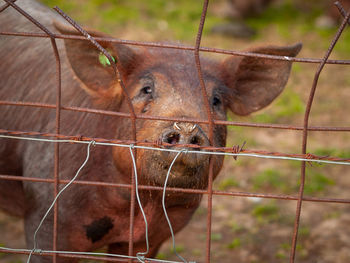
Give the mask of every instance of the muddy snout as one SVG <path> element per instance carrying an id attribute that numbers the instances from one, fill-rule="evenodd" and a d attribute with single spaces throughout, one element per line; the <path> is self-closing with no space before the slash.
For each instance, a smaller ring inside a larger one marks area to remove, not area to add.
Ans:
<path id="1" fill-rule="evenodd" d="M 161 136 L 162 143 L 171 144 L 188 144 L 200 146 L 209 146 L 209 140 L 206 134 L 198 124 L 179 122 L 174 122 L 171 126 L 164 130 Z M 208 156 L 204 154 L 196 153 L 192 153 L 184 152 L 177 158 L 177 163 L 181 163 L 180 162 L 189 167 L 195 167 L 200 166 L 204 164 L 208 158 Z M 176 153 L 162 152 L 162 156 L 166 161 L 171 162 L 174 157 L 175 157 Z M 196 151 L 201 152 L 200 148 L 186 147 L 177 149 L 185 149 L 189 151 Z M 167 146 L 167 148 L 171 148 L 171 146 Z"/>

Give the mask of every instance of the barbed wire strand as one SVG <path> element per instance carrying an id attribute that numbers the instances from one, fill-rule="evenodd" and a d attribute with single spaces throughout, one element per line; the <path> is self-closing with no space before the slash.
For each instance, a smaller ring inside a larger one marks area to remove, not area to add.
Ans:
<path id="1" fill-rule="evenodd" d="M 242 156 L 269 159 L 289 160 L 296 161 L 303 161 L 319 163 L 343 165 L 350 166 L 350 162 L 335 161 L 319 159 L 313 159 L 296 157 L 282 156 L 273 156 L 264 154 L 242 153 L 219 152 L 207 151 L 194 151 L 188 150 L 188 153 L 215 155 L 236 156 Z M 35 141 L 49 142 L 56 143 L 75 143 L 88 144 L 89 141 L 65 140 L 49 139 L 26 137 L 15 136 L 9 135 L 0 135 L 0 138 L 4 138 L 24 140 Z M 152 147 L 148 146 L 134 145 L 134 148 L 149 150 L 153 150 L 171 152 L 175 152 L 177 153 L 181 151 L 180 149 L 171 149 Z M 105 143 L 105 142 L 96 142 L 93 144 L 98 145 L 105 146 L 120 147 L 129 148 L 130 144 Z"/>
<path id="2" fill-rule="evenodd" d="M 37 251 L 37 242 L 36 238 L 39 231 L 43 223 L 54 206 L 61 194 L 76 180 L 80 172 L 84 167 L 88 161 L 90 156 L 90 149 L 91 145 L 95 145 L 95 141 L 90 141 L 88 144 L 87 151 L 87 155 L 85 160 L 78 170 L 77 171 L 75 175 L 69 183 L 62 188 L 56 196 L 52 203 L 48 209 L 45 214 L 42 218 L 33 236 L 34 242 L 33 248 L 30 253 L 27 260 L 27 263 L 29 263 L 33 252 Z"/>

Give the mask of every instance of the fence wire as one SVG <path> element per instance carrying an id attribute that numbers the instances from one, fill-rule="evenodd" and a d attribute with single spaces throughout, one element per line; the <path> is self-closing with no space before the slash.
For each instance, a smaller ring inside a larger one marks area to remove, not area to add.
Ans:
<path id="1" fill-rule="evenodd" d="M 208 203 L 206 243 L 206 262 L 210 263 L 211 242 L 212 199 L 214 195 L 221 195 L 251 197 L 257 197 L 297 201 L 289 262 L 294 263 L 303 201 L 317 202 L 350 203 L 350 199 L 320 198 L 304 197 L 305 168 L 307 163 L 311 162 L 343 165 L 350 166 L 350 159 L 327 156 L 318 156 L 307 152 L 308 131 L 349 132 L 350 127 L 319 127 L 309 126 L 309 117 L 320 74 L 326 64 L 349 65 L 350 60 L 332 60 L 328 59 L 334 47 L 350 18 L 350 12 L 346 13 L 338 1 L 335 4 L 344 18 L 325 55 L 322 59 L 301 58 L 287 57 L 226 50 L 214 48 L 201 47 L 201 41 L 209 0 L 204 0 L 195 46 L 191 46 L 134 41 L 111 38 L 92 37 L 70 17 L 57 7 L 53 9 L 80 32 L 82 36 L 55 34 L 17 5 L 15 0 L 2 0 L 6 3 L 0 7 L 0 13 L 8 8 L 13 8 L 43 31 L 43 33 L 21 32 L 9 32 L 1 31 L 0 35 L 5 35 L 21 37 L 31 37 L 50 38 L 55 57 L 56 67 L 56 104 L 49 104 L 30 102 L 1 100 L 0 105 L 54 109 L 56 113 L 55 134 L 45 133 L 34 131 L 15 131 L 0 129 L 0 139 L 10 139 L 49 142 L 55 143 L 54 154 L 55 158 L 54 175 L 53 179 L 46 178 L 20 177 L 12 175 L 0 175 L 0 180 L 16 180 L 21 181 L 44 182 L 54 185 L 54 201 L 39 224 L 38 232 L 42 223 L 52 208 L 54 217 L 52 250 L 44 250 L 37 248 L 34 236 L 34 249 L 16 249 L 0 247 L 0 252 L 23 254 L 28 254 L 28 263 L 32 254 L 52 257 L 54 263 L 57 261 L 57 256 L 63 257 L 111 261 L 168 262 L 176 262 L 171 261 L 146 258 L 148 250 L 148 238 L 146 233 L 147 251 L 134 253 L 133 243 L 135 205 L 137 200 L 142 212 L 142 206 L 138 193 L 138 189 L 145 189 L 163 191 L 163 206 L 165 215 L 167 215 L 164 202 L 165 191 L 171 191 L 189 193 L 206 194 L 208 198 Z M 209 52 L 230 55 L 254 57 L 277 60 L 319 64 L 309 96 L 307 107 L 304 114 L 304 122 L 302 126 L 268 124 L 244 123 L 229 121 L 215 120 L 211 111 L 200 62 L 199 52 Z M 125 85 L 121 77 L 118 65 L 107 51 L 96 41 L 102 41 L 118 43 L 129 45 L 186 50 L 193 51 L 196 66 L 202 94 L 207 114 L 207 120 L 186 118 L 155 116 L 136 114 Z M 128 255 L 119 255 L 104 253 L 57 251 L 58 221 L 58 207 L 56 201 L 64 190 L 72 184 L 77 184 L 106 187 L 126 188 L 131 189 L 131 195 Z M 216 155 L 222 155 L 289 160 L 301 161 L 301 180 L 298 196 L 219 191 L 213 190 L 213 158 L 210 157 L 208 188 L 204 190 L 167 187 L 167 182 L 172 166 L 179 155 L 190 153 Z M 78 107 L 67 107 L 61 105 L 61 62 L 55 39 L 88 40 L 108 58 L 115 73 L 115 77 L 120 84 L 129 109 L 129 113 L 108 111 Z M 302 154 L 293 154 L 265 151 L 253 151 L 239 146 L 227 147 L 213 147 L 214 125 L 229 125 L 262 128 L 295 130 L 302 132 Z M 132 175 L 130 184 L 118 184 L 76 180 L 80 171 L 88 161 L 91 144 L 115 147 L 129 147 L 133 163 Z M 85 112 L 108 116 L 116 116 L 130 119 L 132 124 L 132 140 L 110 140 L 103 138 L 90 138 L 77 135 L 67 135 L 60 132 L 61 123 L 60 116 L 62 111 L 68 111 Z M 186 144 L 177 145 L 172 149 L 168 149 L 166 143 L 138 141 L 136 136 L 137 132 L 136 123 L 138 119 L 185 122 L 208 125 L 210 146 L 203 147 Z M 137 155 L 137 149 L 176 152 L 177 154 L 169 168 L 164 187 L 138 185 L 136 165 Z M 87 158 L 71 181 L 59 179 L 59 143 L 81 143 L 88 144 Z M 166 216 L 172 234 L 174 250 L 176 253 L 174 236 L 169 218 Z M 59 184 L 65 184 L 64 188 L 59 192 Z M 184 258 L 178 255 L 180 260 L 187 262 Z M 145 224 L 147 229 L 147 220 L 144 215 Z"/>

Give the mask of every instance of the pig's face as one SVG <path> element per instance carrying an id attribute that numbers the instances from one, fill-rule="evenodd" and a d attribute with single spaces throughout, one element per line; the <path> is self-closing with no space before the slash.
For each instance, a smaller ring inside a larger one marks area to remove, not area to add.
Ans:
<path id="1" fill-rule="evenodd" d="M 152 49 L 144 50 L 143 65 L 128 78 L 126 84 L 129 90 L 136 113 L 157 116 L 203 119 L 207 119 L 207 115 L 204 100 L 201 93 L 197 70 L 195 65 L 193 52 Z M 143 141 L 147 140 L 152 142 L 159 141 L 171 148 L 168 144 L 190 144 L 202 146 L 209 146 L 209 129 L 208 125 L 169 121 L 137 120 L 137 139 Z M 178 158 L 171 171 L 169 186 L 205 188 L 209 169 L 209 156 L 201 154 L 183 153 Z M 176 153 L 145 150 L 138 150 L 138 160 L 140 177 L 145 183 L 159 185 L 163 184 L 170 164 Z M 224 99 L 225 84 L 217 76 L 216 68 L 220 65 L 203 60 L 203 73 L 210 103 L 214 118 L 222 120 L 226 118 Z M 226 137 L 226 130 L 224 126 L 215 126 L 213 144 L 217 146 L 224 146 Z M 130 120 L 123 120 L 123 129 L 117 131 L 116 138 L 127 138 L 124 134 L 130 134 Z M 219 173 L 223 158 L 214 156 L 214 174 Z M 119 161 L 126 152 L 121 149 L 115 149 L 115 159 Z M 120 170 L 127 169 L 130 163 L 116 163 Z M 121 107 L 122 112 L 129 110 L 125 101 Z"/>
<path id="2" fill-rule="evenodd" d="M 189 51 L 154 48 L 133 48 L 118 44 L 108 43 L 100 43 L 114 55 L 118 54 L 119 66 L 123 79 L 136 114 L 141 114 L 157 116 L 208 119 L 203 96 L 201 90 L 193 52 Z M 218 120 L 224 120 L 228 109 L 239 115 L 245 115 L 258 110 L 270 104 L 282 91 L 288 79 L 291 66 L 291 62 L 245 57 L 232 57 L 216 62 L 201 57 L 201 66 L 211 109 L 214 118 Z M 112 68 L 99 60 L 100 54 L 88 41 L 81 41 L 65 40 L 67 55 L 71 65 L 76 75 L 84 84 L 84 88 L 100 105 L 115 105 L 115 110 L 129 112 L 128 104 L 123 97 L 121 89 L 113 73 Z M 137 141 L 161 141 L 169 148 L 173 144 L 190 144 L 202 146 L 209 146 L 209 127 L 205 124 L 197 124 L 182 122 L 143 120 L 137 119 Z M 202 154 L 182 153 L 177 160 L 172 169 L 168 185 L 176 187 L 203 188 L 207 186 L 209 167 L 209 156 Z M 166 175 L 175 153 L 139 149 L 137 153 L 138 172 L 141 184 L 163 185 Z M 114 162 L 118 170 L 128 178 L 132 168 L 129 149 L 115 147 L 113 151 Z M 270 46 L 249 50 L 253 52 L 276 55 L 296 56 L 302 46 L 298 44 L 293 46 L 281 47 Z M 132 139 L 131 120 L 124 118 L 120 118 L 116 132 L 116 139 Z M 221 147 L 225 145 L 226 137 L 226 127 L 217 125 L 214 128 L 213 146 Z M 214 156 L 214 177 L 220 171 L 224 157 Z M 58 25 L 59 31 L 70 34 L 75 32 Z"/>

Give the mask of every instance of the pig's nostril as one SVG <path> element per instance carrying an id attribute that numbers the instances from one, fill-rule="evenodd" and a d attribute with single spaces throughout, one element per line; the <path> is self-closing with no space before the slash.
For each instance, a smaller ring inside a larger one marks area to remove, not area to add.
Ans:
<path id="1" fill-rule="evenodd" d="M 179 142 L 180 140 L 180 134 L 176 132 L 171 132 L 173 133 L 170 133 L 166 136 L 165 141 L 166 142 L 170 144 L 175 144 Z"/>
<path id="2" fill-rule="evenodd" d="M 199 145 L 203 144 L 202 143 L 202 141 L 199 137 L 195 135 L 196 136 L 192 136 L 190 140 L 190 144 Z"/>

